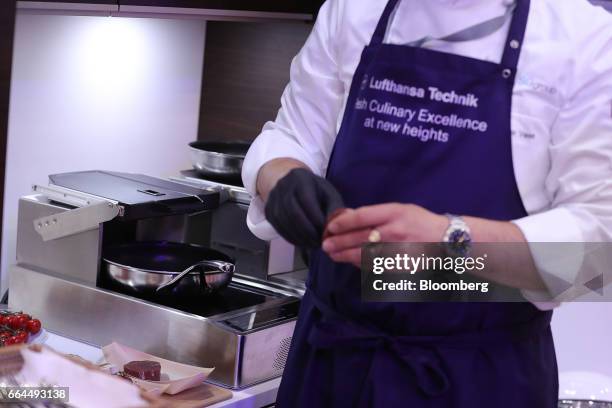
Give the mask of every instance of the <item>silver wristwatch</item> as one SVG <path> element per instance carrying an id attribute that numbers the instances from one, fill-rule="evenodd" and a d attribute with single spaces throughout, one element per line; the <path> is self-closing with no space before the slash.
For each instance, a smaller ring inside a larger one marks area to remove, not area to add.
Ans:
<path id="1" fill-rule="evenodd" d="M 449 220 L 449 225 L 444 235 L 442 240 L 447 254 L 454 257 L 464 257 L 468 255 L 471 249 L 472 244 L 470 228 L 465 222 L 462 217 L 450 214 L 445 214 Z"/>

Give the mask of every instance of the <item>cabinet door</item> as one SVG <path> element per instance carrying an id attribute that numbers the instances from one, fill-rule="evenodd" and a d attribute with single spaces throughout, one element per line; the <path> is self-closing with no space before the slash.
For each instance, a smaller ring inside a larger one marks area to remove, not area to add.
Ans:
<path id="1" fill-rule="evenodd" d="M 319 0 L 119 0 L 120 6 L 137 6 L 160 7 L 183 8 L 244 11 L 289 13 L 314 14 L 322 2 Z"/>
<path id="2" fill-rule="evenodd" d="M 281 17 L 295 19 L 309 20 L 316 16 L 317 12 L 324 0 L 18 0 L 17 4 L 19 9 L 26 10 L 40 10 L 49 12 L 74 14 L 79 12 L 102 13 L 108 12 L 117 15 L 146 14 L 150 16 L 162 15 L 187 16 L 199 16 L 214 19 L 218 16 L 222 19 L 252 19 Z"/>
<path id="3" fill-rule="evenodd" d="M 95 4 L 114 5 L 118 5 L 118 0 L 18 0 L 18 7 L 23 8 L 37 3 L 41 3 L 41 5 L 52 7 L 53 3 L 60 4 Z"/>
<path id="4" fill-rule="evenodd" d="M 114 12 L 118 12 L 118 0 L 30 0 L 18 0 L 17 7 L 21 12 L 32 13 L 76 15 L 96 15 L 109 16 Z"/>

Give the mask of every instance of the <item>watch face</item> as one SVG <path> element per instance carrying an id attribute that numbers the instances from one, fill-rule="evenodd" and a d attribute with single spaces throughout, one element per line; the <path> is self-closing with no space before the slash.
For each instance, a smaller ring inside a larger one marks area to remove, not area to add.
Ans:
<path id="1" fill-rule="evenodd" d="M 458 229 L 459 230 L 452 231 L 449 237 L 448 242 L 450 247 L 453 252 L 460 256 L 466 255 L 471 246 L 471 237 L 467 231 Z"/>

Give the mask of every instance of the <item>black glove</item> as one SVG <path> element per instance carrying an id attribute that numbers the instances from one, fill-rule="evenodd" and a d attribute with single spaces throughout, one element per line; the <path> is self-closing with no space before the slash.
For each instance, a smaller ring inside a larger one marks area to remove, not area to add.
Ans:
<path id="1" fill-rule="evenodd" d="M 281 236 L 294 245 L 307 248 L 315 248 L 320 246 L 325 225 L 328 217 L 334 210 L 343 207 L 343 201 L 339 193 L 330 182 L 306 169 L 298 168 L 290 171 L 287 175 L 280 179 L 270 193 L 265 209 L 265 214 L 267 219 Z"/>

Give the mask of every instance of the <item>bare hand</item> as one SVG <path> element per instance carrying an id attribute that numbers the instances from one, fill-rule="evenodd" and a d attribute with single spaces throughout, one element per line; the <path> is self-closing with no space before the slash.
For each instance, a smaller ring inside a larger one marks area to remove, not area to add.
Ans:
<path id="1" fill-rule="evenodd" d="M 448 226 L 448 221 L 445 216 L 436 214 L 417 205 L 409 204 L 389 203 L 362 207 L 355 210 L 351 209 L 346 211 L 331 221 L 327 228 L 331 236 L 324 240 L 322 248 L 334 261 L 349 263 L 359 267 L 361 262 L 361 246 L 367 242 L 372 231 L 376 230 L 380 233 L 381 241 L 388 242 L 413 242 L 417 243 L 440 242 L 445 231 Z"/>

